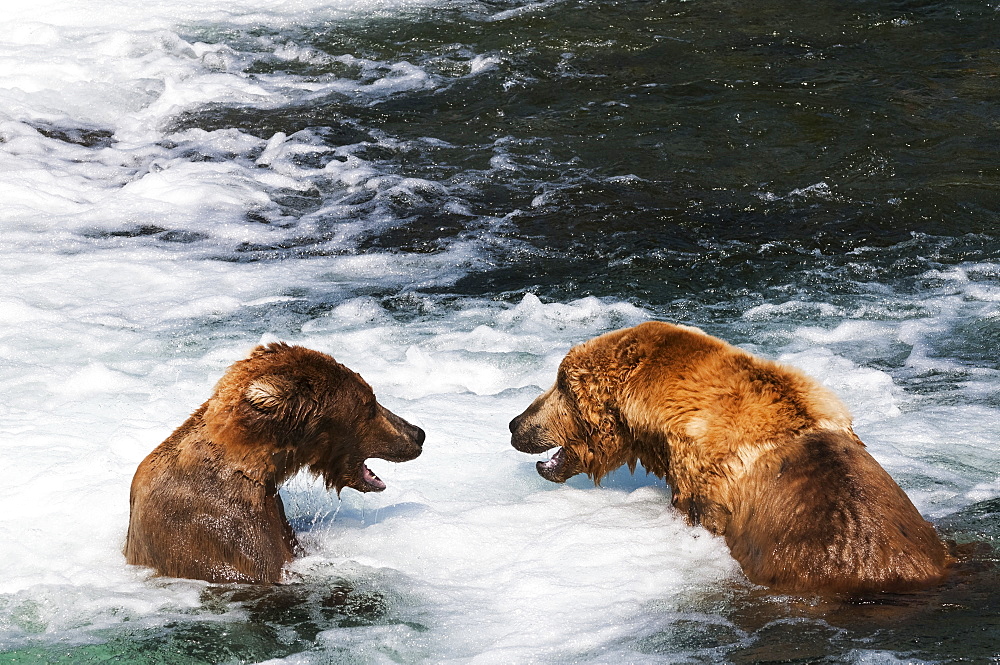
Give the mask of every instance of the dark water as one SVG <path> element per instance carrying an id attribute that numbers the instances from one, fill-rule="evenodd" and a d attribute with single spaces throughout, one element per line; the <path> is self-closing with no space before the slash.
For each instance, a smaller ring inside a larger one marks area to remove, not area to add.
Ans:
<path id="1" fill-rule="evenodd" d="M 362 239 L 357 251 L 380 249 L 409 252 L 438 252 L 459 237 L 480 236 L 490 260 L 447 291 L 461 295 L 517 294 L 529 290 L 557 300 L 594 294 L 676 309 L 678 300 L 699 307 L 731 303 L 734 295 L 761 300 L 818 289 L 835 294 L 849 281 L 908 282 L 927 267 L 996 258 L 1000 173 L 997 166 L 1000 41 L 998 10 L 986 2 L 735 3 L 700 2 L 566 2 L 496 18 L 509 5 L 486 4 L 305 27 L 291 38 L 334 56 L 348 53 L 378 61 L 410 60 L 448 82 L 443 87 L 372 99 L 329 98 L 272 110 L 217 108 L 187 114 L 178 127 L 236 127 L 263 137 L 319 126 L 333 145 L 370 140 L 360 154 L 401 174 L 443 182 L 448 193 L 395 202 L 390 216 L 405 223 Z M 330 73 L 330 67 L 293 66 L 261 53 L 247 71 L 315 78 Z M 454 71 L 472 54 L 495 56 L 500 64 L 486 74 L 468 78 Z M 441 212 L 444 197 L 459 197 L 472 217 Z M 371 138 L 375 132 L 408 142 L 398 154 Z M 226 36 L 251 48 L 267 31 Z M 259 256 L 288 255 L 279 248 L 244 248 Z M 310 201 L 288 201 L 288 213 L 301 215 Z M 296 252 L 324 239 L 301 238 Z M 510 168 L 489 168 L 499 154 Z M 483 218 L 503 219 L 486 231 Z M 438 141 L 421 148 L 425 136 Z"/>
<path id="2" fill-rule="evenodd" d="M 155 627 L 122 627 L 96 632 L 96 643 L 55 648 L 50 645 L 25 648 L 0 654 L 1 663 L 88 665 L 104 663 L 151 663 L 190 664 L 249 663 L 314 651 L 323 643 L 317 638 L 322 631 L 378 626 L 402 626 L 416 635 L 428 631 L 427 627 L 417 622 L 401 618 L 401 609 L 406 607 L 405 599 L 380 584 L 368 580 L 359 584 L 327 579 L 270 588 L 235 585 L 207 588 L 201 593 L 201 607 L 185 616 Z M 327 645 L 325 656 L 330 663 L 341 657 L 346 662 L 359 662 L 366 650 L 363 645 Z"/>

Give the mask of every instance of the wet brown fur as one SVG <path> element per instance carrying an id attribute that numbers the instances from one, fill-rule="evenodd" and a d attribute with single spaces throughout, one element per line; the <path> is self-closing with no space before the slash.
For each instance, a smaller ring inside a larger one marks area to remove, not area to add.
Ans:
<path id="1" fill-rule="evenodd" d="M 750 581 L 784 591 L 855 595 L 916 589 L 940 582 L 953 561 L 931 525 L 923 519 L 902 490 L 867 451 L 852 429 L 850 413 L 833 393 L 795 369 L 754 356 L 693 328 L 654 321 L 597 337 L 572 349 L 562 362 L 555 385 L 511 422 L 512 445 L 523 452 L 538 453 L 560 445 L 562 464 L 538 462 L 539 474 L 558 483 L 582 471 L 597 481 L 620 466 L 641 464 L 650 472 L 667 480 L 673 490 L 673 503 L 690 521 L 724 537 Z"/>
<path id="2" fill-rule="evenodd" d="M 214 394 L 140 464 L 132 481 L 130 522 L 124 552 L 128 563 L 151 567 L 160 575 L 224 582 L 274 583 L 280 581 L 282 567 L 291 560 L 299 546 L 286 518 L 277 487 L 304 467 L 323 479 L 329 488 L 352 487 L 361 491 L 374 490 L 362 477 L 365 459 L 374 457 L 403 462 L 419 455 L 425 433 L 379 405 L 365 380 L 324 353 L 279 343 L 257 347 L 247 359 L 235 363 L 217 384 Z"/>

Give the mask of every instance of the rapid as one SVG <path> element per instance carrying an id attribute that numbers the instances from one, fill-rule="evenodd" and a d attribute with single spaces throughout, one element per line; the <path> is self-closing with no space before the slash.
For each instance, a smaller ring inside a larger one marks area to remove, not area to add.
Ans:
<path id="1" fill-rule="evenodd" d="M 152 3 L 135 0 L 13 0 L 0 17 L 0 551 L 0 663 L 884 663 L 993 662 L 1000 654 L 1000 601 L 994 563 L 1000 511 L 1000 194 L 1000 5 L 987 1 L 835 3 L 575 0 L 258 0 Z M 556 486 L 536 475 L 536 457 L 512 450 L 506 423 L 551 384 L 565 351 L 594 335 L 653 319 L 685 323 L 806 371 L 842 396 L 867 447 L 947 539 L 980 543 L 974 568 L 948 589 L 866 605 L 830 606 L 816 599 L 770 595 L 746 582 L 722 540 L 684 522 L 661 479 L 621 469 L 598 487 L 580 477 Z M 288 569 L 294 584 L 268 590 L 159 578 L 123 563 L 129 484 L 138 462 L 206 399 L 223 371 L 257 344 L 278 339 L 325 351 L 365 377 L 385 406 L 428 432 L 423 455 L 407 464 L 369 463 L 388 488 L 380 494 L 332 493 L 304 475 L 281 492 L 306 553 Z"/>

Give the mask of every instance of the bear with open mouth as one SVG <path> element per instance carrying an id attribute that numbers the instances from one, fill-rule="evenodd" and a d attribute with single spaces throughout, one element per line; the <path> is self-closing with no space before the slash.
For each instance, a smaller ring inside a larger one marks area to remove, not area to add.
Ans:
<path id="1" fill-rule="evenodd" d="M 700 524 L 724 538 L 749 580 L 779 591 L 853 595 L 914 590 L 941 582 L 954 561 L 935 531 L 854 433 L 849 411 L 833 393 L 794 368 L 754 356 L 695 328 L 658 321 L 606 334 L 572 348 L 559 367 L 556 383 L 510 423 L 513 448 L 533 455 L 556 448 L 548 461 L 536 463 L 539 475 L 559 483 L 584 472 L 596 482 L 621 465 L 638 466 L 666 480 L 672 490 L 672 502 L 692 524 Z"/>
<path id="2" fill-rule="evenodd" d="M 380 492 L 387 487 L 365 464 L 372 457 L 400 463 L 419 457 L 426 434 L 378 403 L 371 388 L 361 377 L 326 354 L 298 346 L 276 343 L 257 347 L 247 358 L 232 365 L 216 386 L 212 396 L 139 464 L 131 486 L 129 526 L 124 551 L 128 563 L 151 567 L 160 575 L 220 582 L 275 583 L 282 579 L 282 567 L 293 559 L 299 544 L 286 518 L 278 486 L 302 469 L 307 469 L 339 493 L 345 486 L 363 492 Z"/>

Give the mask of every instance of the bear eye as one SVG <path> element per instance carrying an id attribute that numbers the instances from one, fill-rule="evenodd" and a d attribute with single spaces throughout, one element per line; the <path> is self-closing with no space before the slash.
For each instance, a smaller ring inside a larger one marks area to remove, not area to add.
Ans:
<path id="1" fill-rule="evenodd" d="M 368 419 L 374 419 L 377 415 L 377 405 L 378 407 L 377 401 L 373 399 L 368 406 Z"/>

